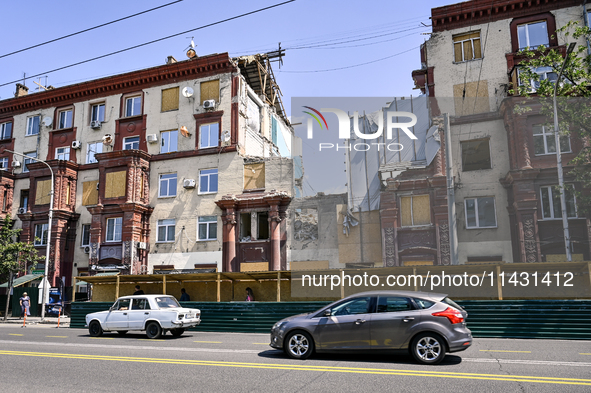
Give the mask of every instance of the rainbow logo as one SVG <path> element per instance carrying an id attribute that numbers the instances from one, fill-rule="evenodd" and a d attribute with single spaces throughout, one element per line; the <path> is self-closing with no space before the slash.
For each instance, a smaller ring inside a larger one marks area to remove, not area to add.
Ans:
<path id="1" fill-rule="evenodd" d="M 328 126 L 326 121 L 324 117 L 321 113 L 321 112 L 313 108 L 306 106 L 303 107 L 306 108 L 312 111 L 318 115 L 321 118 L 325 125 L 327 130 L 328 130 Z M 321 128 L 322 130 L 323 126 L 322 123 L 321 123 L 319 118 L 314 114 L 310 112 L 306 111 L 304 111 L 302 112 L 308 114 L 311 116 L 317 121 Z"/>

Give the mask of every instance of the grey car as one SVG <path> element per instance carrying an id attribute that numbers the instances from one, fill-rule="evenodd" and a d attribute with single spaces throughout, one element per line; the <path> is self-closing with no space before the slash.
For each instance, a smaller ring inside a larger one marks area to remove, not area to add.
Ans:
<path id="1" fill-rule="evenodd" d="M 271 330 L 271 347 L 284 350 L 287 355 L 296 359 L 306 359 L 315 352 L 393 351 L 398 350 L 408 350 L 419 363 L 428 364 L 436 364 L 442 361 L 447 352 L 456 352 L 466 350 L 472 343 L 472 335 L 465 322 L 468 313 L 444 294 L 402 291 L 375 291 L 355 294 L 324 307 L 312 313 L 293 316 L 277 322 Z"/>

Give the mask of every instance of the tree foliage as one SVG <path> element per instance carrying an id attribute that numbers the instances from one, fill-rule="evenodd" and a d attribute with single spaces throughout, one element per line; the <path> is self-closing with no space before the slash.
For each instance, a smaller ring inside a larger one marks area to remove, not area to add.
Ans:
<path id="1" fill-rule="evenodd" d="M 570 174 L 587 189 L 591 189 L 591 56 L 588 51 L 588 44 L 591 39 L 591 29 L 586 26 L 580 26 L 578 22 L 572 21 L 557 30 L 554 37 L 559 37 L 560 42 L 574 42 L 578 43 L 568 58 L 568 62 L 564 69 L 562 77 L 557 87 L 557 103 L 560 133 L 565 135 L 569 134 L 579 138 L 583 143 L 583 148 L 571 162 L 574 167 Z M 534 106 L 539 109 L 539 113 L 546 116 L 547 121 L 545 125 L 553 129 L 554 118 L 553 111 L 553 97 L 556 79 L 566 59 L 558 48 L 549 49 L 541 46 L 533 50 L 528 48 L 518 54 L 524 58 L 519 65 L 519 79 L 521 83 L 513 88 L 510 93 L 528 98 L 523 104 L 516 107 L 515 111 L 521 113 L 532 110 Z M 586 192 L 576 191 L 579 212 L 584 213 L 591 213 L 591 196 Z M 547 70 L 543 75 L 540 70 Z"/>
<path id="2" fill-rule="evenodd" d="M 32 243 L 17 242 L 17 237 L 21 230 L 12 228 L 14 223 L 8 214 L 0 223 L 0 277 L 7 278 L 10 273 L 21 272 L 25 272 L 27 268 L 31 266 L 34 268 L 44 258 L 39 256 L 37 251 Z"/>

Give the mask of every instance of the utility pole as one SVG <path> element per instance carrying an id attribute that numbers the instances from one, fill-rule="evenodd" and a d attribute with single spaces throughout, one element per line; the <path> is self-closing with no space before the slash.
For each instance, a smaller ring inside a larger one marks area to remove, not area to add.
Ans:
<path id="1" fill-rule="evenodd" d="M 450 264 L 454 265 L 459 264 L 457 252 L 458 254 L 457 228 L 456 221 L 454 180 L 453 173 L 453 162 L 451 144 L 451 131 L 449 113 L 443 114 L 444 120 L 445 147 L 446 165 L 447 190 L 448 212 L 449 235 L 450 257 Z"/>

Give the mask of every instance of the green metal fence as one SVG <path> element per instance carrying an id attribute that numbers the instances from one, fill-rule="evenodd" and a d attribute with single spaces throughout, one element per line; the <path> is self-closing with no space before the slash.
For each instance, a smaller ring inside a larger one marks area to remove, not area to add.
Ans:
<path id="1" fill-rule="evenodd" d="M 467 322 L 475 337 L 567 339 L 591 340 L 591 300 L 539 300 L 483 301 L 457 301 L 469 314 Z M 289 316 L 314 311 L 329 303 L 323 302 L 184 302 L 183 306 L 201 309 L 202 325 L 190 330 L 201 331 L 257 333 L 268 333 L 275 322 Z M 70 328 L 83 328 L 85 323 L 85 315 L 92 312 L 106 310 L 113 304 L 105 302 L 72 303 Z"/>

